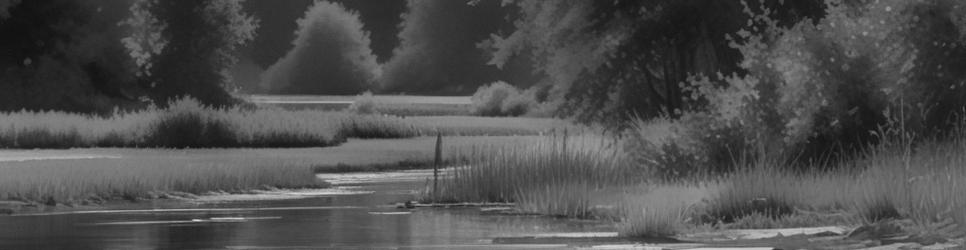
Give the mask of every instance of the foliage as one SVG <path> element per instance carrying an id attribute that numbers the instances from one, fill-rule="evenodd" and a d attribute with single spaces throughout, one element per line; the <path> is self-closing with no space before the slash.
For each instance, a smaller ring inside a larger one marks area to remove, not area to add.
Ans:
<path id="1" fill-rule="evenodd" d="M 486 60 L 483 54 L 476 48 L 476 44 L 487 37 L 490 33 L 496 32 L 504 20 L 498 1 L 483 1 L 472 6 L 463 1 L 439 0 L 408 0 L 408 12 L 403 14 L 398 37 L 399 45 L 393 52 L 393 57 L 384 64 L 384 72 L 379 82 L 379 89 L 385 93 L 458 94 L 468 94 L 479 84 L 491 81 L 498 72 L 495 67 L 485 65 Z"/>
<path id="2" fill-rule="evenodd" d="M 741 14 L 744 7 L 739 0 L 709 2 L 697 0 L 679 1 L 590 1 L 578 0 L 558 1 L 513 0 L 504 2 L 518 7 L 516 30 L 505 36 L 495 36 L 483 45 L 491 50 L 491 64 L 503 66 L 516 56 L 531 57 L 535 70 L 544 76 L 542 88 L 550 103 L 554 104 L 558 115 L 573 116 L 584 122 L 603 122 L 620 128 L 635 116 L 654 117 L 662 114 L 675 115 L 677 110 L 689 108 L 679 85 L 691 74 L 735 71 L 741 55 L 729 47 L 724 35 L 739 31 L 747 21 Z M 821 14 L 820 1 L 795 1 L 786 5 L 778 1 L 763 1 L 755 5 L 780 6 L 777 10 L 787 18 L 780 23 L 786 25 L 806 17 Z"/>
<path id="3" fill-rule="evenodd" d="M 749 73 L 742 76 L 717 76 L 716 80 L 700 77 L 692 78 L 689 90 L 694 101 L 708 106 L 703 110 L 687 115 L 683 123 L 690 136 L 692 147 L 705 149 L 694 154 L 711 159 L 704 164 L 720 164 L 729 162 L 719 156 L 730 154 L 732 159 L 741 158 L 735 154 L 752 152 L 757 148 L 769 149 L 764 153 L 796 157 L 807 162 L 847 156 L 885 135 L 876 132 L 898 131 L 915 134 L 950 128 L 949 118 L 966 107 L 966 92 L 961 85 L 966 76 L 954 68 L 964 65 L 966 52 L 960 32 L 962 25 L 960 3 L 953 1 L 912 2 L 906 1 L 874 1 L 846 3 L 830 1 L 826 18 L 814 22 L 806 21 L 787 28 L 779 27 L 766 7 L 757 11 L 745 10 L 765 29 L 759 29 L 753 25 L 737 33 L 733 46 L 744 55 L 740 66 Z"/>
<path id="4" fill-rule="evenodd" d="M 361 95 L 357 96 L 353 102 L 348 109 L 348 111 L 353 113 L 360 114 L 378 114 L 380 113 L 377 101 L 375 99 L 370 91 L 366 91 Z"/>
<path id="5" fill-rule="evenodd" d="M 0 20 L 1 22 L 3 18 L 5 18 L 9 17 L 9 13 L 7 9 L 19 3 L 19 0 L 0 0 Z"/>
<path id="6" fill-rule="evenodd" d="M 363 30 L 363 24 L 359 19 L 359 14 L 348 10 L 340 4 L 320 0 L 310 7 L 302 18 L 297 21 L 299 25 L 296 39 L 292 42 L 294 46 L 285 56 L 267 70 L 263 79 L 272 91 L 280 93 L 317 94 L 342 95 L 349 94 L 357 94 L 372 87 L 372 83 L 380 76 L 381 70 L 370 48 L 369 33 Z"/>
<path id="7" fill-rule="evenodd" d="M 138 73 L 142 87 L 149 89 L 149 94 L 156 103 L 163 105 L 179 97 L 186 95 L 196 98 L 206 104 L 215 105 L 223 105 L 235 102 L 225 89 L 229 75 L 229 69 L 238 60 L 233 53 L 235 49 L 253 39 L 258 22 L 255 18 L 242 12 L 242 0 L 163 1 L 159 0 L 137 0 L 131 8 L 132 15 L 123 24 L 132 30 L 131 35 L 122 40 L 138 67 Z"/>
<path id="8" fill-rule="evenodd" d="M 23 109 L 36 110 L 52 109 L 69 111 L 109 113 L 115 104 L 135 104 L 139 93 L 133 74 L 136 69 L 133 60 L 128 57 L 124 47 L 117 40 L 124 35 L 124 30 L 115 24 L 127 17 L 129 2 L 122 0 L 75 1 L 69 0 L 37 0 L 33 1 L 0 1 L 0 75 L 0 110 L 7 111 Z"/>
<path id="9" fill-rule="evenodd" d="M 485 116 L 519 116 L 528 113 L 530 109 L 534 108 L 537 104 L 532 93 L 521 90 L 502 81 L 498 81 L 487 85 L 481 86 L 471 98 L 473 102 L 472 109 L 474 114 Z"/>

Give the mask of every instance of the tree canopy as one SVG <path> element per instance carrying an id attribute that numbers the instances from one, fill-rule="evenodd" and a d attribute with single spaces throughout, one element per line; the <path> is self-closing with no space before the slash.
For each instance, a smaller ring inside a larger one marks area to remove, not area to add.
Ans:
<path id="1" fill-rule="evenodd" d="M 297 36 L 293 42 L 294 48 L 267 70 L 263 77 L 263 86 L 268 86 L 272 93 L 337 95 L 356 94 L 372 88 L 372 84 L 382 71 L 370 47 L 369 33 L 365 31 L 357 13 L 348 11 L 341 4 L 326 2 L 317 2 L 307 10 L 304 17 L 298 20 Z"/>
<path id="2" fill-rule="evenodd" d="M 212 0 L 182 1 L 138 0 L 131 6 L 132 16 L 124 23 L 134 32 L 122 40 L 137 64 L 141 84 L 156 101 L 162 104 L 180 96 L 188 95 L 198 99 L 207 104 L 223 105 L 234 102 L 224 87 L 230 78 L 228 70 L 237 60 L 235 49 L 253 39 L 258 22 L 256 18 L 242 12 L 242 0 Z"/>
<path id="3" fill-rule="evenodd" d="M 491 55 L 490 64 L 502 66 L 515 57 L 530 57 L 535 69 L 544 76 L 542 88 L 547 101 L 556 105 L 558 115 L 575 117 L 584 121 L 624 121 L 634 116 L 674 115 L 675 111 L 688 108 L 680 85 L 692 75 L 739 71 L 737 64 L 742 57 L 738 51 L 730 48 L 731 41 L 725 37 L 744 28 L 748 22 L 747 10 L 761 6 L 776 6 L 773 10 L 783 12 L 781 23 L 787 26 L 805 18 L 820 16 L 824 9 L 821 1 L 795 1 L 786 5 L 774 0 L 748 4 L 740 0 L 717 1 L 687 0 L 645 1 L 624 0 L 608 1 L 568 0 L 558 1 L 520 0 L 507 0 L 503 3 L 515 6 L 519 12 L 515 31 L 507 35 L 494 35 L 487 44 Z"/>

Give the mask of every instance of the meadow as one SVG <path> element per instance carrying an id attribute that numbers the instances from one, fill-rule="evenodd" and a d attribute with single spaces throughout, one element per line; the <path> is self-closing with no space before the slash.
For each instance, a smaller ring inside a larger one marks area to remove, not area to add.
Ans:
<path id="1" fill-rule="evenodd" d="M 471 101 L 469 96 L 421 96 L 399 95 L 378 95 L 364 94 L 356 96 L 315 96 L 281 95 L 254 95 L 244 98 L 252 103 L 262 107 L 275 107 L 290 110 L 315 110 L 338 111 L 344 110 L 360 104 L 369 105 L 372 110 L 382 114 L 400 116 L 471 116 Z"/>
<path id="2" fill-rule="evenodd" d="M 264 189 L 289 188 L 326 187 L 326 183 L 314 177 L 316 172 L 366 171 L 370 166 L 381 166 L 386 170 L 393 170 L 431 167 L 436 137 L 415 137 L 404 139 L 353 139 L 338 147 L 215 149 L 157 149 L 111 148 L 24 150 L 0 150 L 0 200 L 16 200 L 30 203 L 74 205 L 120 199 L 135 200 L 182 195 L 198 195 L 210 192 L 226 192 L 233 193 Z M 484 145 L 494 146 L 515 144 L 524 145 L 540 138 L 533 136 L 464 136 L 460 137 L 444 137 L 444 155 L 449 159 L 455 158 L 460 152 Z"/>
<path id="3" fill-rule="evenodd" d="M 345 111 L 322 111 L 310 109 L 290 110 L 275 108 L 219 108 L 207 107 L 189 98 L 170 103 L 166 108 L 149 108 L 145 110 L 130 112 L 119 112 L 107 117 L 61 112 L 37 112 L 25 111 L 0 113 L 0 148 L 75 148 L 98 147 L 198 148 L 313 147 L 335 146 L 345 142 L 347 138 L 408 138 L 439 133 L 447 136 L 456 135 L 468 136 L 531 135 L 542 134 L 554 129 L 579 128 L 561 120 L 537 118 L 496 118 L 461 116 L 421 116 L 403 117 L 390 115 L 357 113 Z"/>
<path id="4" fill-rule="evenodd" d="M 326 186 L 313 178 L 316 172 L 379 171 L 431 167 L 436 134 L 443 135 L 447 162 L 459 159 L 459 152 L 486 145 L 528 144 L 535 136 L 557 130 L 578 131 L 582 128 L 561 120 L 537 118 L 502 118 L 459 116 L 400 116 L 355 112 L 348 110 L 285 109 L 269 107 L 212 108 L 191 99 L 181 99 L 163 108 L 153 107 L 135 112 L 118 112 L 106 117 L 60 112 L 9 112 L 0 114 L 0 149 L 0 196 L 0 200 L 19 200 L 34 203 L 71 204 L 114 199 L 143 199 L 171 193 L 242 192 L 255 189 L 313 187 Z"/>

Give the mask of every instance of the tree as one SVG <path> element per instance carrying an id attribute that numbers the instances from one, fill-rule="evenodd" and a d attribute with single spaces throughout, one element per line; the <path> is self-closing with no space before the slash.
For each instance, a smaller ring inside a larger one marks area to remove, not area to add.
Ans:
<path id="1" fill-rule="evenodd" d="M 7 18 L 9 15 L 7 9 L 14 5 L 18 4 L 20 0 L 0 0 L 0 19 Z"/>
<path id="2" fill-rule="evenodd" d="M 602 121 L 619 125 L 635 116 L 653 117 L 662 114 L 675 115 L 676 111 L 689 108 L 680 85 L 692 75 L 739 71 L 737 64 L 741 58 L 740 53 L 729 47 L 730 41 L 724 37 L 738 31 L 746 25 L 748 18 L 744 13 L 747 7 L 743 1 L 666 0 L 646 1 L 627 0 L 605 1 L 579 0 L 545 1 L 533 0 L 508 0 L 504 2 L 516 6 L 519 11 L 514 32 L 506 36 L 494 35 L 488 43 L 492 57 L 489 63 L 500 66 L 518 56 L 530 57 L 536 70 L 545 76 L 543 88 L 549 102 L 556 106 L 558 116 L 575 116 L 580 121 Z M 776 6 L 787 20 L 779 20 L 786 26 L 807 17 L 822 15 L 822 1 L 810 0 L 784 4 L 779 1 L 765 1 L 749 4 L 753 7 L 760 5 Z"/>
<path id="3" fill-rule="evenodd" d="M 33 0 L 29 1 L 0 1 L 0 44 L 0 109 L 5 110 L 29 109 L 34 110 L 60 110 L 84 112 L 110 112 L 116 104 L 134 104 L 138 93 L 134 78 L 135 67 L 119 40 L 125 32 L 116 24 L 127 17 L 130 2 L 123 0 L 98 0 L 84 1 L 62 0 Z"/>
<path id="4" fill-rule="evenodd" d="M 408 12 L 404 14 L 399 35 L 400 45 L 393 51 L 393 56 L 384 66 L 384 73 L 379 81 L 382 92 L 398 92 L 440 94 L 469 94 L 479 86 L 485 83 L 494 81 L 499 72 L 495 67 L 487 66 L 485 56 L 477 47 L 477 43 L 487 38 L 490 33 L 496 32 L 505 21 L 498 1 L 484 1 L 471 6 L 464 1 L 442 0 L 409 0 L 408 5 Z"/>
<path id="5" fill-rule="evenodd" d="M 137 63 L 142 87 L 149 89 L 153 100 L 162 105 L 177 97 L 185 95 L 191 96 L 209 105 L 222 105 L 234 103 L 233 98 L 229 95 L 224 86 L 229 78 L 229 68 L 236 62 L 235 49 L 253 39 L 258 21 L 253 17 L 242 12 L 241 0 L 207 0 L 185 1 L 137 0 L 131 8 L 132 16 L 125 23 L 132 31 L 132 35 L 122 40 Z"/>
<path id="6" fill-rule="evenodd" d="M 285 93 L 342 95 L 360 93 L 371 88 L 372 84 L 379 75 L 381 70 L 370 48 L 369 34 L 363 30 L 363 24 L 359 19 L 358 13 L 348 11 L 339 3 L 317 2 L 305 12 L 305 16 L 297 21 L 299 26 L 296 39 L 292 42 L 294 46 L 286 55 L 268 69 L 263 78 L 266 83 L 262 86 L 270 86 L 272 92 Z"/>

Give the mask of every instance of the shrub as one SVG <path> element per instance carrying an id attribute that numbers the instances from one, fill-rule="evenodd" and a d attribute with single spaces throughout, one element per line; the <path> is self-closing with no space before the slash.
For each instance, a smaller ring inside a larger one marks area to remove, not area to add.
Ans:
<path id="1" fill-rule="evenodd" d="M 155 121 L 151 126 L 150 133 L 146 139 L 146 143 L 160 147 L 168 147 L 181 148 L 190 147 L 194 148 L 233 145 L 238 143 L 234 131 L 223 117 L 219 117 L 218 110 L 214 110 L 189 97 L 169 103 L 167 109 L 161 110 Z"/>
<path id="2" fill-rule="evenodd" d="M 366 91 L 361 95 L 357 96 L 351 105 L 349 106 L 348 111 L 353 113 L 360 114 L 376 114 L 380 113 L 377 106 L 378 105 L 375 99 L 370 91 Z"/>
<path id="3" fill-rule="evenodd" d="M 962 86 L 966 73 L 957 69 L 966 64 L 966 52 L 962 3 L 945 0 L 925 2 L 891 0 L 887 1 L 861 1 L 847 4 L 837 1 L 829 1 L 826 18 L 815 21 L 807 20 L 787 28 L 781 28 L 767 14 L 752 14 L 752 25 L 736 34 L 731 45 L 745 57 L 739 65 L 748 73 L 741 75 L 697 76 L 690 78 L 687 89 L 693 101 L 704 106 L 684 114 L 681 120 L 681 138 L 671 143 L 670 149 L 681 149 L 702 165 L 709 166 L 733 165 L 735 160 L 762 154 L 789 156 L 803 162 L 814 162 L 851 156 L 870 143 L 874 143 L 882 136 L 870 131 L 899 129 L 906 133 L 927 133 L 933 130 L 944 131 L 951 127 L 950 117 L 966 107 L 966 89 Z M 773 13 L 765 8 L 760 13 Z"/>
<path id="4" fill-rule="evenodd" d="M 487 85 L 481 86 L 472 97 L 472 107 L 473 113 L 483 116 L 519 116 L 527 113 L 537 104 L 531 91 L 522 91 L 515 87 L 502 81 L 498 81 Z"/>

